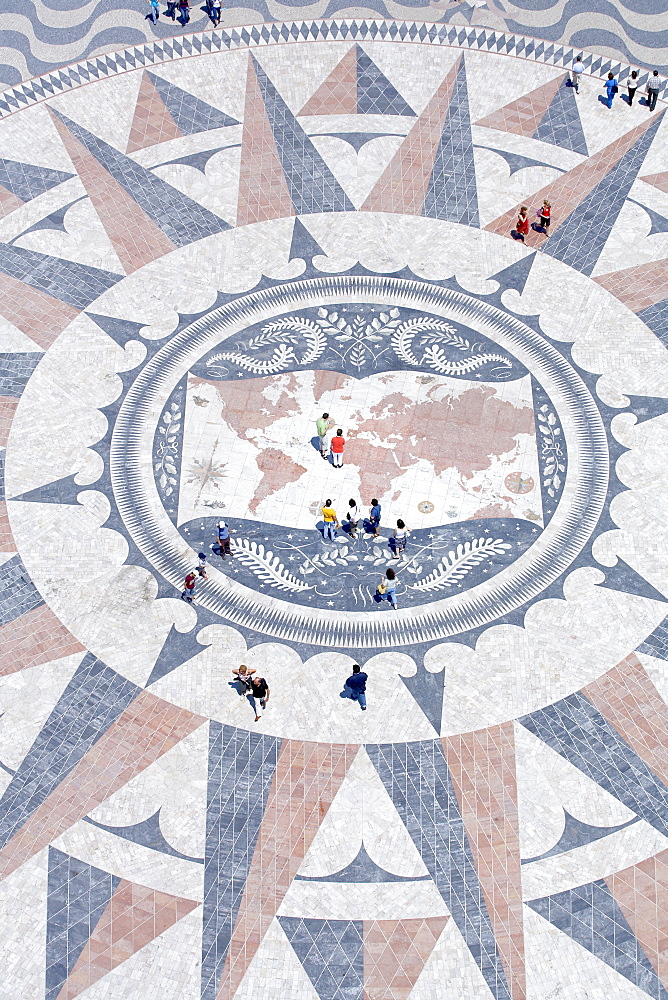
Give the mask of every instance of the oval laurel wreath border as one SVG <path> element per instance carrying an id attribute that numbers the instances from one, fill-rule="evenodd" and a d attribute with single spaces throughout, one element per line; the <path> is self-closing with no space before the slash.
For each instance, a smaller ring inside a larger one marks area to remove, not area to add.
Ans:
<path id="1" fill-rule="evenodd" d="M 609 466 L 607 440 L 601 415 L 587 387 L 563 356 L 539 334 L 514 317 L 467 294 L 416 280 L 385 276 L 340 275 L 294 281 L 246 294 L 202 317 L 173 337 L 141 371 L 120 407 L 112 436 L 110 470 L 115 500 L 128 532 L 146 557 L 164 577 L 178 588 L 195 559 L 162 509 L 149 464 L 142 457 L 142 443 L 155 426 L 158 393 L 167 383 L 173 385 L 209 347 L 214 333 L 218 344 L 249 325 L 286 310 L 346 301 L 420 308 L 470 324 L 476 322 L 485 334 L 522 359 L 528 369 L 542 373 L 541 382 L 558 410 L 567 410 L 574 429 L 567 437 L 570 457 L 566 488 L 550 523 L 531 548 L 492 579 L 454 596 L 391 615 L 374 612 L 338 612 L 293 605 L 269 594 L 258 592 L 218 573 L 198 593 L 198 602 L 231 623 L 282 639 L 328 647 L 378 648 L 436 641 L 490 623 L 536 597 L 564 572 L 583 548 L 599 520 L 607 493 Z"/>

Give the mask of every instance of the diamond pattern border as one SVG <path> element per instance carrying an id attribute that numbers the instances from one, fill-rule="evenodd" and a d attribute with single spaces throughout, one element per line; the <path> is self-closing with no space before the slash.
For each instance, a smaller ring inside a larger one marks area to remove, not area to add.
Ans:
<path id="1" fill-rule="evenodd" d="M 549 45 L 524 36 L 507 34 L 490 29 L 445 24 L 377 19 L 345 20 L 297 21 L 210 30 L 131 47 L 73 64 L 10 88 L 0 94 L 0 119 L 56 95 L 97 80 L 144 67 L 200 54 L 303 41 L 325 41 L 330 39 L 373 40 L 396 40 L 466 49 L 499 52 L 568 69 L 581 50 L 557 45 Z M 604 79 L 611 70 L 623 84 L 632 69 L 630 65 L 603 58 L 593 53 L 586 53 L 583 58 L 586 74 Z M 661 99 L 668 99 L 668 79 L 662 78 Z M 643 88 L 649 73 L 643 72 L 638 80 Z"/>

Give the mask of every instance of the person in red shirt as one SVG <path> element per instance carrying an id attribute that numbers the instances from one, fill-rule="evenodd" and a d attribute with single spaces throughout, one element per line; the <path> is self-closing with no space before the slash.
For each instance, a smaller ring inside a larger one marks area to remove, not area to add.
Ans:
<path id="1" fill-rule="evenodd" d="M 196 584 L 196 576 L 194 571 L 191 571 L 186 577 L 184 583 L 184 590 L 181 596 L 181 599 L 187 601 L 188 603 L 192 603 Z"/>
<path id="2" fill-rule="evenodd" d="M 551 220 L 551 206 L 550 201 L 544 200 L 540 213 L 539 223 L 545 230 L 545 235 L 549 237 L 549 228 Z"/>
<path id="3" fill-rule="evenodd" d="M 514 237 L 524 242 L 524 238 L 528 233 L 529 225 L 528 214 L 527 216 L 528 208 L 523 205 L 520 209 L 516 225 Z"/>
<path id="4" fill-rule="evenodd" d="M 332 460 L 334 467 L 341 468 L 343 464 L 343 454 L 345 443 L 342 429 L 337 429 L 336 435 L 331 439 L 331 448 Z"/>

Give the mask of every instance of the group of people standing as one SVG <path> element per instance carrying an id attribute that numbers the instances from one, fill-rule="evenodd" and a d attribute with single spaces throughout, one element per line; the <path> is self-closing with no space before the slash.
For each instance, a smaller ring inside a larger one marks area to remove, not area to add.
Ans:
<path id="1" fill-rule="evenodd" d="M 648 80 L 645 88 L 646 98 L 646 104 L 650 112 L 654 110 L 662 84 L 657 70 L 654 70 Z M 604 101 L 608 108 L 612 108 L 614 96 L 619 93 L 619 83 L 613 72 L 609 72 L 604 83 L 606 94 Z M 573 64 L 571 71 L 571 82 L 576 94 L 579 94 L 581 78 L 584 71 L 584 65 L 582 61 L 582 56 L 578 56 Z M 628 103 L 632 107 L 635 95 L 640 83 L 638 71 L 633 70 L 627 81 Z"/>

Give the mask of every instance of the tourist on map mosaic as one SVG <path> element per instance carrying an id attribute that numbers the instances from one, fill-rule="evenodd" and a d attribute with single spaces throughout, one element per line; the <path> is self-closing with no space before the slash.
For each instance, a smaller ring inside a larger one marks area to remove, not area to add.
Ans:
<path id="1" fill-rule="evenodd" d="M 572 83 L 577 95 L 579 92 L 581 76 L 584 70 L 584 66 L 582 62 L 582 57 L 578 56 L 573 64 L 571 72 Z"/>
<path id="2" fill-rule="evenodd" d="M 511 234 L 514 239 L 518 239 L 524 242 L 524 238 L 528 233 L 529 226 L 528 211 L 527 205 L 520 208 L 515 230 Z"/>
<path id="3" fill-rule="evenodd" d="M 396 593 L 397 580 L 395 570 L 390 567 L 388 567 L 378 586 L 374 595 L 374 599 L 378 604 L 384 600 L 388 601 L 394 610 L 397 610 Z"/>
<path id="4" fill-rule="evenodd" d="M 608 72 L 608 77 L 604 84 L 604 86 L 607 92 L 607 104 L 608 108 L 612 108 L 612 105 L 614 97 L 618 92 L 618 85 L 617 80 L 612 72 Z"/>
<path id="5" fill-rule="evenodd" d="M 551 220 L 551 203 L 545 199 L 539 213 L 539 224 L 545 231 L 545 235 L 549 237 L 549 232 L 548 232 Z"/>
<path id="6" fill-rule="evenodd" d="M 198 563 L 197 570 L 200 577 L 204 579 L 208 579 L 206 571 L 207 555 L 201 551 L 198 555 Z"/>
<path id="7" fill-rule="evenodd" d="M 212 23 L 216 26 L 219 24 L 221 16 L 221 0 L 210 0 L 210 6 L 209 10 L 210 16 Z"/>
<path id="8" fill-rule="evenodd" d="M 192 603 L 196 584 L 196 576 L 194 571 L 191 571 L 185 578 L 184 585 L 184 589 L 181 596 L 181 599 L 187 601 L 188 603 Z"/>
<path id="9" fill-rule="evenodd" d="M 335 468 L 340 468 L 343 466 L 343 455 L 345 443 L 342 429 L 337 429 L 336 435 L 331 438 L 331 446 L 332 462 Z"/>
<path id="10" fill-rule="evenodd" d="M 638 75 L 638 71 L 632 71 L 630 77 L 627 82 L 628 95 L 629 101 L 629 105 L 632 106 L 634 97 L 639 83 Z"/>
<path id="11" fill-rule="evenodd" d="M 270 695 L 270 690 L 265 679 L 256 675 L 252 677 L 249 695 L 249 700 L 252 707 L 255 712 L 255 721 L 260 721 L 260 716 L 257 711 L 256 699 L 258 699 L 260 705 L 263 710 L 265 709 Z"/>
<path id="12" fill-rule="evenodd" d="M 250 694 L 252 676 L 256 671 L 253 669 L 249 669 L 244 663 L 237 668 L 233 669 L 232 672 L 235 676 L 238 682 L 238 689 L 242 700 L 249 692 Z"/>
<path id="13" fill-rule="evenodd" d="M 171 17 L 173 21 L 175 21 L 176 15 L 176 9 L 178 0 L 166 0 L 167 9 L 165 12 L 165 17 Z"/>
<path id="14" fill-rule="evenodd" d="M 360 665 L 354 663 L 352 675 L 348 677 L 344 685 L 344 689 L 340 694 L 340 698 L 348 698 L 358 702 L 362 711 L 366 711 L 366 683 L 368 679 L 368 675 L 362 671 Z"/>
<path id="15" fill-rule="evenodd" d="M 373 534 L 375 537 L 379 537 L 379 528 L 381 520 L 381 506 L 377 498 L 372 498 L 369 516 L 364 525 L 366 531 Z"/>
<path id="16" fill-rule="evenodd" d="M 350 535 L 353 539 L 357 537 L 357 528 L 361 513 L 356 501 L 352 497 L 349 501 L 349 508 L 345 516 L 345 520 L 348 522 Z"/>
<path id="17" fill-rule="evenodd" d="M 646 89 L 647 97 L 647 104 L 650 112 L 654 110 L 656 106 L 659 91 L 661 88 L 661 82 L 658 75 L 658 71 L 654 70 L 652 75 L 648 80 Z"/>
<path id="18" fill-rule="evenodd" d="M 316 421 L 316 427 L 319 440 L 320 454 L 326 461 L 328 457 L 328 446 L 327 437 L 328 431 L 334 426 L 334 421 L 330 418 L 329 413 L 324 413 Z"/>
<path id="19" fill-rule="evenodd" d="M 151 8 L 150 14 L 149 16 L 155 24 L 159 18 L 159 0 L 147 0 Z"/>
<path id="20" fill-rule="evenodd" d="M 225 559 L 227 554 L 231 556 L 230 541 L 230 528 L 224 520 L 219 520 L 217 527 L 217 546 L 213 546 L 212 548 L 218 548 L 218 553 L 222 559 Z"/>
<path id="21" fill-rule="evenodd" d="M 395 553 L 395 558 L 399 559 L 401 553 L 405 550 L 410 529 L 408 529 L 402 519 L 397 519 L 397 526 L 393 532 L 393 536 L 391 540 L 391 546 Z"/>
<path id="22" fill-rule="evenodd" d="M 324 540 L 328 540 L 333 541 L 336 536 L 336 530 L 339 529 L 340 525 L 336 512 L 331 506 L 332 502 L 331 499 L 327 499 L 321 510 L 323 516 L 324 524 L 323 536 Z"/>
<path id="23" fill-rule="evenodd" d="M 189 0 L 179 0 L 179 9 L 181 13 L 181 23 L 184 25 L 189 22 L 190 18 Z"/>

